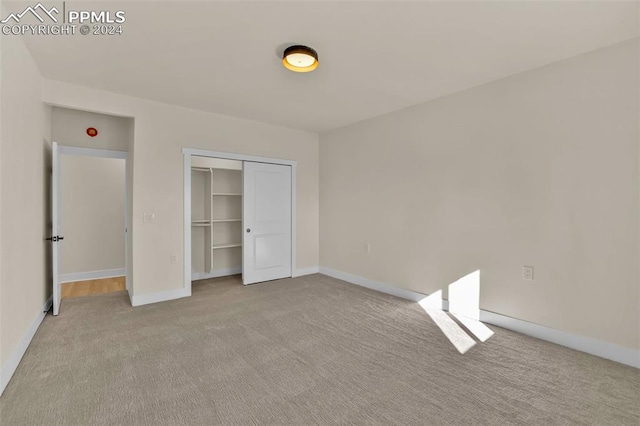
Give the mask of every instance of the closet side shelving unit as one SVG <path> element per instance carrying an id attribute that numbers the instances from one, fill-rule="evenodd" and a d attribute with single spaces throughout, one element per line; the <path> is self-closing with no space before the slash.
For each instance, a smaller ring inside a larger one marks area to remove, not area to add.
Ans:
<path id="1" fill-rule="evenodd" d="M 241 225 L 242 220 L 241 216 L 242 196 L 241 192 L 228 192 L 228 188 L 236 187 L 241 191 L 242 174 L 241 169 L 227 169 L 212 167 L 192 167 L 192 171 L 209 174 L 205 180 L 205 192 L 210 194 L 204 206 L 205 218 L 192 218 L 192 227 L 205 227 L 205 249 L 209 253 L 204 253 L 205 257 L 204 267 L 206 275 L 212 275 L 216 266 L 215 259 L 218 251 L 238 248 L 242 247 L 242 227 L 236 230 L 231 227 Z M 233 180 L 237 179 L 237 182 L 221 182 L 220 186 L 225 188 L 216 192 L 216 174 L 226 175 Z M 242 265 L 234 265 L 235 268 Z M 215 207 L 222 207 L 222 214 L 221 209 Z"/>

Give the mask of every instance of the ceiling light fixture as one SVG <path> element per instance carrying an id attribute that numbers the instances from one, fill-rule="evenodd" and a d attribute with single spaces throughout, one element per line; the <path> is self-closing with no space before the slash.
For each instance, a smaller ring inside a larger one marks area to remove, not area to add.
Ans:
<path id="1" fill-rule="evenodd" d="M 295 72 L 309 72 L 315 70 L 319 64 L 317 51 L 309 47 L 301 45 L 295 45 L 287 48 L 284 52 L 282 61 L 285 68 Z"/>

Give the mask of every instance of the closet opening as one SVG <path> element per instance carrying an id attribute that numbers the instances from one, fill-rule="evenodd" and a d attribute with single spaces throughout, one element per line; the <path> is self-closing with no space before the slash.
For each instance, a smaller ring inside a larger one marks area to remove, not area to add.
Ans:
<path id="1" fill-rule="evenodd" d="M 218 288 L 251 284 L 291 277 L 295 262 L 295 179 L 296 163 L 292 161 L 191 149 L 184 148 L 184 158 L 185 285 L 191 292 L 205 289 L 201 285 L 215 283 Z"/>
<path id="2" fill-rule="evenodd" d="M 191 173 L 191 237 L 192 281 L 242 274 L 242 161 L 194 156 L 192 160 Z"/>

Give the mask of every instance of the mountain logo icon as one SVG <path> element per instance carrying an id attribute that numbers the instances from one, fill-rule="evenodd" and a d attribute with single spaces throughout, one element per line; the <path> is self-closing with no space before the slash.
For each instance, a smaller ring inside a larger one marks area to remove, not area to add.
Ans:
<path id="1" fill-rule="evenodd" d="M 16 21 L 14 22 L 19 23 L 22 18 L 29 13 L 36 17 L 41 23 L 45 22 L 44 16 L 50 18 L 53 22 L 57 23 L 58 21 L 54 14 L 58 14 L 59 10 L 55 7 L 48 9 L 40 3 L 38 3 L 34 6 L 29 6 L 22 12 L 17 14 L 13 13 L 9 14 L 4 20 L 0 21 L 0 23 L 5 24 L 12 20 Z"/>

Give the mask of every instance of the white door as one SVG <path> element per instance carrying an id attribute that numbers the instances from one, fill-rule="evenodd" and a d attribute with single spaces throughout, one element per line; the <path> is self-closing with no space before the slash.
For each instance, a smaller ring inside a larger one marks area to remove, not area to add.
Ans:
<path id="1" fill-rule="evenodd" d="M 292 195 L 292 171 L 290 166 L 251 162 L 245 161 L 243 169 L 243 285 L 283 278 L 291 277 Z"/>
<path id="2" fill-rule="evenodd" d="M 59 256 L 58 241 L 64 238 L 59 236 L 60 228 L 58 210 L 59 200 L 58 182 L 59 174 L 59 152 L 57 142 L 52 142 L 52 166 L 51 189 L 51 213 L 52 221 L 51 236 L 47 239 L 51 241 L 52 272 L 53 284 L 53 315 L 58 315 L 61 301 L 61 292 L 58 273 Z"/>

